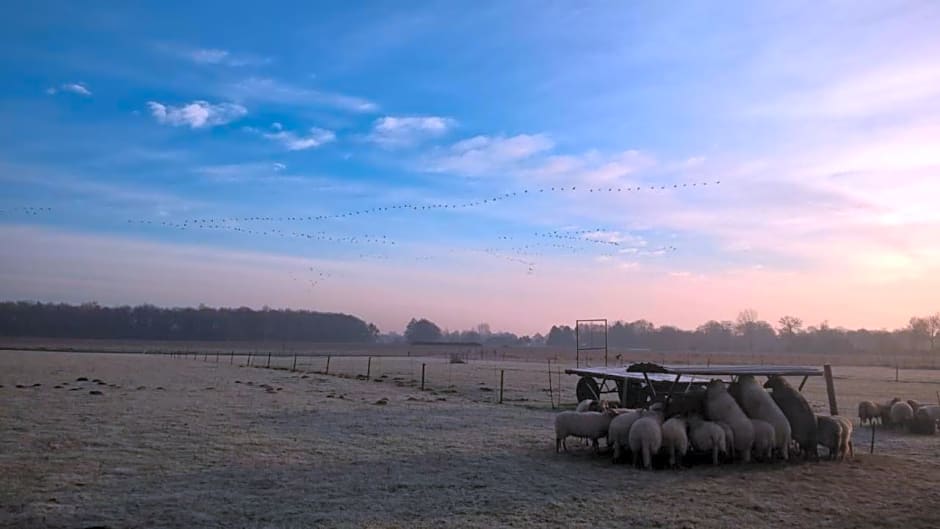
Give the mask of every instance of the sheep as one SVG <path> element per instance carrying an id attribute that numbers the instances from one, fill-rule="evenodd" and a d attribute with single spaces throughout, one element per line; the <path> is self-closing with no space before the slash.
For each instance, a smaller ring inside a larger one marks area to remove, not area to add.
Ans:
<path id="1" fill-rule="evenodd" d="M 930 418 L 936 422 L 940 422 L 940 405 L 925 405 L 920 407 L 917 411 L 918 413 L 926 415 Z"/>
<path id="2" fill-rule="evenodd" d="M 711 452 L 712 456 L 713 465 L 718 465 L 720 455 L 726 453 L 727 448 L 724 428 L 717 423 L 710 421 L 705 421 L 700 415 L 691 415 L 688 420 L 689 430 L 689 436 L 692 444 L 695 449 L 703 452 Z"/>
<path id="3" fill-rule="evenodd" d="M 705 405 L 708 418 L 712 420 L 726 422 L 733 431 L 735 443 L 735 451 L 740 455 L 743 462 L 749 462 L 754 433 L 752 423 L 727 391 L 723 382 L 717 379 L 709 382 L 706 391 L 706 401 Z"/>
<path id="4" fill-rule="evenodd" d="M 715 421 L 715 424 L 719 425 L 723 430 L 725 434 L 725 452 L 732 460 L 735 455 L 735 442 L 733 429 L 726 422 L 720 421 Z"/>
<path id="5" fill-rule="evenodd" d="M 658 452 L 662 446 L 662 415 L 653 411 L 653 413 L 644 414 L 640 419 L 636 420 L 630 429 L 628 437 L 630 449 L 633 455 L 633 460 L 634 466 L 638 466 L 641 456 L 643 468 L 648 469 L 652 468 L 652 456 Z"/>
<path id="6" fill-rule="evenodd" d="M 913 418 L 914 413 L 912 407 L 906 402 L 902 401 L 898 401 L 891 406 L 890 413 L 890 418 L 891 424 L 900 427 L 907 427 Z"/>
<path id="7" fill-rule="evenodd" d="M 911 423 L 911 431 L 914 433 L 932 435 L 937 432 L 937 424 L 940 419 L 940 406 L 934 405 L 921 406 L 915 413 Z"/>
<path id="8" fill-rule="evenodd" d="M 616 462 L 621 460 L 623 447 L 629 448 L 629 433 L 632 426 L 636 421 L 642 417 L 643 412 L 636 410 L 630 412 L 619 414 L 611 420 L 608 432 L 608 441 L 613 450 L 613 459 Z"/>
<path id="9" fill-rule="evenodd" d="M 558 414 L 555 419 L 556 453 L 562 448 L 567 451 L 565 441 L 567 437 L 571 436 L 589 439 L 592 441 L 594 452 L 598 452 L 598 439 L 607 436 L 610 423 L 615 414 L 609 411 L 603 412 L 587 412 L 565 411 Z"/>
<path id="10" fill-rule="evenodd" d="M 748 417 L 764 421 L 770 424 L 774 430 L 774 446 L 779 449 L 784 460 L 789 460 L 789 443 L 792 433 L 790 424 L 785 415 L 767 391 L 763 389 L 753 375 L 740 375 L 737 381 L 739 403 Z"/>
<path id="11" fill-rule="evenodd" d="M 915 400 L 911 399 L 910 399 L 906 401 L 911 407 L 913 412 L 916 413 L 919 408 L 923 406 L 922 405 L 921 403 Z"/>
<path id="12" fill-rule="evenodd" d="M 890 411 L 892 406 L 896 403 L 902 400 L 896 397 L 886 402 L 880 406 L 881 410 L 881 424 L 884 426 L 892 426 Z"/>
<path id="13" fill-rule="evenodd" d="M 755 459 L 762 460 L 771 460 L 773 457 L 773 452 L 775 448 L 776 431 L 773 425 L 769 422 L 758 419 L 751 419 L 754 432 L 754 437 L 753 450 Z M 789 436 L 786 441 L 789 442 Z"/>
<path id="14" fill-rule="evenodd" d="M 841 442 L 841 434 L 842 426 L 840 422 L 831 417 L 821 415 L 817 417 L 817 435 L 818 443 L 828 449 L 828 459 L 834 460 L 838 453 Z"/>
<path id="15" fill-rule="evenodd" d="M 861 401 L 858 406 L 858 416 L 860 420 L 860 424 L 867 422 L 872 425 L 875 419 L 881 419 L 881 406 L 874 402 L 865 400 L 867 401 Z"/>
<path id="16" fill-rule="evenodd" d="M 590 399 L 586 399 L 579 402 L 577 406 L 575 411 L 580 412 L 586 412 L 590 411 L 597 412 L 603 411 L 602 410 L 601 402 L 596 400 Z"/>
<path id="17" fill-rule="evenodd" d="M 763 386 L 772 390 L 771 397 L 786 417 L 791 427 L 791 436 L 798 444 L 805 457 L 818 458 L 817 435 L 817 423 L 815 414 L 803 395 L 789 384 L 784 377 L 773 375 Z"/>
<path id="18" fill-rule="evenodd" d="M 849 419 L 839 416 L 817 416 L 818 428 L 818 443 L 829 450 L 828 456 L 829 460 L 844 459 L 847 453 L 851 454 L 854 458 L 854 449 L 851 442 L 852 424 Z"/>
<path id="19" fill-rule="evenodd" d="M 670 468 L 678 468 L 677 456 L 684 457 L 688 450 L 689 441 L 686 428 L 686 421 L 680 417 L 676 416 L 664 422 L 662 426 L 662 447 L 668 454 Z"/>
<path id="20" fill-rule="evenodd" d="M 852 435 L 854 426 L 850 418 L 838 415 L 832 417 L 839 421 L 842 428 L 840 438 L 840 447 L 841 459 L 844 459 L 846 454 L 848 454 L 850 458 L 854 458 L 854 446 L 852 440 Z"/>

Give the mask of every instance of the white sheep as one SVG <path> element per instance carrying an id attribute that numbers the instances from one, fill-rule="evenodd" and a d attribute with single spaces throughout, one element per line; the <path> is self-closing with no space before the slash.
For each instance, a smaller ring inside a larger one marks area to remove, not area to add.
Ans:
<path id="1" fill-rule="evenodd" d="M 662 428 L 662 447 L 668 455 L 670 467 L 675 469 L 678 465 L 677 460 L 677 456 L 684 457 L 688 450 L 689 441 L 686 429 L 686 421 L 679 417 L 673 417 L 663 423 Z"/>
<path id="2" fill-rule="evenodd" d="M 858 406 L 858 416 L 861 424 L 867 423 L 872 424 L 875 419 L 881 419 L 882 414 L 880 405 L 874 402 L 865 400 L 867 401 L 861 401 Z"/>
<path id="3" fill-rule="evenodd" d="M 761 420 L 770 424 L 774 430 L 774 446 L 779 449 L 784 460 L 789 460 L 789 444 L 791 437 L 791 426 L 786 416 L 767 391 L 763 389 L 752 375 L 740 375 L 737 381 L 741 406 L 748 417 Z"/>
<path id="4" fill-rule="evenodd" d="M 839 416 L 829 416 L 817 415 L 817 421 L 818 443 L 827 448 L 829 452 L 829 460 L 844 459 L 847 453 L 854 458 L 854 448 L 851 439 L 853 426 L 850 419 Z"/>
<path id="5" fill-rule="evenodd" d="M 773 456 L 773 452 L 776 446 L 776 432 L 774 426 L 770 423 L 766 421 L 758 419 L 752 419 L 754 434 L 754 438 L 753 451 L 757 459 L 771 460 Z M 789 443 L 789 436 L 786 442 Z"/>
<path id="6" fill-rule="evenodd" d="M 734 432 L 732 428 L 726 422 L 720 421 L 714 421 L 718 426 L 722 428 L 725 434 L 725 453 L 733 459 L 735 455 L 735 445 Z"/>
<path id="7" fill-rule="evenodd" d="M 832 417 L 837 420 L 842 428 L 840 433 L 839 450 L 841 455 L 841 459 L 844 459 L 847 453 L 854 460 L 854 446 L 852 440 L 852 435 L 854 426 L 850 418 L 838 415 Z"/>
<path id="8" fill-rule="evenodd" d="M 644 415 L 635 421 L 630 429 L 628 437 L 630 448 L 633 455 L 633 463 L 637 467 L 641 457 L 643 468 L 648 469 L 652 468 L 652 456 L 660 450 L 662 445 L 662 415 L 656 412 L 642 414 Z"/>
<path id="9" fill-rule="evenodd" d="M 717 423 L 710 421 L 705 421 L 701 416 L 695 415 L 691 415 L 688 420 L 689 430 L 689 436 L 692 444 L 695 449 L 703 452 L 711 452 L 713 464 L 717 465 L 719 462 L 720 455 L 726 453 L 727 448 L 725 432 L 723 427 Z"/>
<path id="10" fill-rule="evenodd" d="M 577 406 L 575 411 L 580 412 L 584 412 L 591 411 L 598 412 L 602 411 L 601 402 L 593 399 L 586 399 L 579 402 Z"/>
<path id="11" fill-rule="evenodd" d="M 893 404 L 890 409 L 890 424 L 904 427 L 908 426 L 913 418 L 913 408 L 906 402 L 900 401 Z"/>
<path id="12" fill-rule="evenodd" d="M 937 430 L 938 421 L 940 421 L 940 406 L 936 405 L 925 405 L 918 408 L 911 423 L 911 431 L 915 433 L 931 435 L 935 434 Z"/>
<path id="13" fill-rule="evenodd" d="M 734 432 L 735 451 L 745 463 L 750 461 L 750 456 L 754 436 L 753 425 L 750 420 L 727 391 L 723 382 L 719 380 L 711 380 L 708 385 L 706 391 L 706 412 L 710 420 L 726 422 Z"/>
<path id="14" fill-rule="evenodd" d="M 556 453 L 562 448 L 567 452 L 567 447 L 565 443 L 566 438 L 570 436 L 591 440 L 595 454 L 598 450 L 598 439 L 608 435 L 609 425 L 615 414 L 609 411 L 601 412 L 587 412 L 565 411 L 558 414 L 555 419 Z"/>
<path id="15" fill-rule="evenodd" d="M 624 446 L 629 450 L 629 432 L 634 422 L 642 417 L 642 412 L 637 410 L 619 414 L 611 420 L 608 432 L 608 441 L 613 450 L 613 457 L 614 461 L 621 461 Z"/>

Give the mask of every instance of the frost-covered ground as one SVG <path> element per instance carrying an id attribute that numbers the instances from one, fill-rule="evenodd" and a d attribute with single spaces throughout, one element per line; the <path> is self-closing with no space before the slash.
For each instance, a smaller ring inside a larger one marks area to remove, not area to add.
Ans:
<path id="1" fill-rule="evenodd" d="M 0 359 L 0 527 L 248 527 L 482 527 L 940 527 L 940 438 L 878 431 L 875 456 L 868 455 L 868 427 L 856 430 L 856 460 L 844 463 L 697 466 L 678 471 L 641 472 L 583 450 L 555 455 L 546 366 L 539 363 L 480 361 L 458 364 L 412 358 L 374 360 L 370 379 L 364 380 L 362 360 L 333 359 L 330 375 L 244 367 L 228 363 L 148 355 L 18 352 L 2 351 Z M 895 396 L 933 402 L 940 380 L 938 371 L 901 371 L 901 383 L 894 383 L 894 369 L 835 366 L 837 391 L 844 414 L 853 415 L 860 398 L 883 400 Z M 815 407 L 826 409 L 823 382 L 814 379 L 805 388 Z M 496 405 L 499 369 L 506 369 L 506 404 Z M 560 376 L 565 403 L 573 401 L 574 377 Z M 421 363 L 427 363 L 428 391 L 417 389 Z"/>

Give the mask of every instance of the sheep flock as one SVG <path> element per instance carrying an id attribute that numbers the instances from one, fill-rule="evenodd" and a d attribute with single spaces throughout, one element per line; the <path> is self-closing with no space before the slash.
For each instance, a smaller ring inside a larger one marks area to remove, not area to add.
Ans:
<path id="1" fill-rule="evenodd" d="M 762 387 L 752 375 L 742 375 L 729 385 L 720 380 L 711 380 L 705 389 L 684 395 L 680 404 L 674 400 L 653 404 L 647 409 L 618 408 L 614 402 L 584 399 L 574 411 L 563 411 L 555 416 L 556 452 L 568 451 L 567 438 L 574 437 L 589 441 L 595 454 L 602 453 L 599 440 L 604 438 L 606 447 L 603 453 L 612 455 L 614 463 L 631 462 L 635 466 L 646 469 L 655 467 L 674 468 L 705 460 L 714 465 L 731 462 L 806 460 L 820 460 L 819 446 L 826 449 L 824 457 L 832 461 L 855 457 L 852 443 L 853 421 L 848 417 L 815 414 L 803 395 L 782 377 L 772 375 Z M 859 423 L 905 429 L 915 433 L 934 434 L 940 421 L 940 406 L 894 399 L 885 403 L 862 401 L 858 408 Z"/>

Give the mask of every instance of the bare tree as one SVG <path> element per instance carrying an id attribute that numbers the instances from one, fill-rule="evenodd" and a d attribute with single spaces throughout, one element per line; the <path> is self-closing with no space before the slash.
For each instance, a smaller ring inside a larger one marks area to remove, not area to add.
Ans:
<path id="1" fill-rule="evenodd" d="M 782 316 L 778 322 L 780 326 L 779 328 L 779 332 L 786 342 L 786 346 L 788 351 L 792 350 L 793 343 L 797 333 L 798 333 L 802 330 L 803 322 L 800 318 L 792 316 Z"/>
<path id="2" fill-rule="evenodd" d="M 909 321 L 908 330 L 911 336 L 911 347 L 916 351 L 923 342 L 928 339 L 930 331 L 930 326 L 928 318 L 915 317 L 911 317 Z"/>
<path id="3" fill-rule="evenodd" d="M 737 332 L 746 339 L 748 346 L 748 352 L 753 352 L 753 344 L 755 327 L 758 320 L 758 314 L 756 310 L 748 308 L 740 312 L 737 318 L 736 325 Z"/>
<path id="4" fill-rule="evenodd" d="M 803 322 L 800 318 L 792 316 L 782 316 L 778 322 L 780 326 L 778 330 L 781 335 L 793 335 L 802 330 Z"/>
<path id="5" fill-rule="evenodd" d="M 940 313 L 936 313 L 926 318 L 927 325 L 928 339 L 930 350 L 932 353 L 935 349 L 936 340 L 940 339 Z"/>

